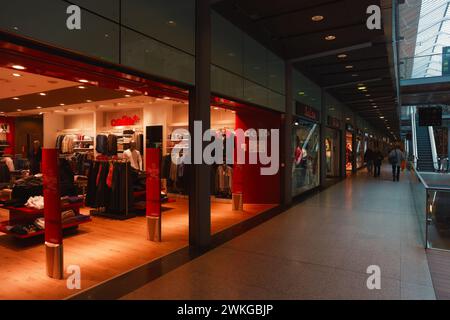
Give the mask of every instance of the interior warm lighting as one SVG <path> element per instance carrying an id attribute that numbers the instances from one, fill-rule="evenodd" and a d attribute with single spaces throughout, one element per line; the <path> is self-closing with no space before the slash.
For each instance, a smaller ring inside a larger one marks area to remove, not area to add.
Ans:
<path id="1" fill-rule="evenodd" d="M 22 75 L 18 73 L 13 73 L 12 75 L 15 77 L 22 77 Z"/>
<path id="2" fill-rule="evenodd" d="M 48 94 L 44 93 L 39 93 L 40 96 L 46 96 Z"/>
<path id="3" fill-rule="evenodd" d="M 320 21 L 324 20 L 324 16 L 320 15 L 316 15 L 311 18 L 312 20 L 312 21 L 316 22 L 320 22 Z"/>
<path id="4" fill-rule="evenodd" d="M 305 94 L 305 92 L 301 91 L 298 93 L 300 96 L 304 96 Z"/>
<path id="5" fill-rule="evenodd" d="M 64 103 L 60 103 L 60 106 L 65 106 L 65 104 Z"/>
<path id="6" fill-rule="evenodd" d="M 21 112 L 23 110 L 21 109 L 17 109 L 18 112 Z"/>
<path id="7" fill-rule="evenodd" d="M 385 117 L 384 116 L 380 116 L 380 119 L 384 119 Z"/>
<path id="8" fill-rule="evenodd" d="M 170 26 L 176 26 L 177 25 L 175 21 L 171 20 L 170 20 L 166 23 Z"/>
<path id="9" fill-rule="evenodd" d="M 86 89 L 86 87 L 84 86 L 80 86 L 77 88 L 82 89 Z"/>
<path id="10" fill-rule="evenodd" d="M 359 88 L 358 86 L 358 90 L 365 90 L 368 88 L 364 86 L 360 86 Z"/>
<path id="11" fill-rule="evenodd" d="M 134 91 L 135 90 L 129 89 L 127 89 L 126 92 L 133 93 Z"/>
<path id="12" fill-rule="evenodd" d="M 350 118 L 346 118 L 347 121 L 350 121 L 352 119 Z"/>
<path id="13" fill-rule="evenodd" d="M 42 107 L 38 106 L 37 105 L 36 109 L 42 109 Z"/>
<path id="14" fill-rule="evenodd" d="M 20 100 L 20 98 L 16 97 L 14 97 L 13 100 Z"/>
<path id="15" fill-rule="evenodd" d="M 87 103 L 91 103 L 93 101 L 91 100 L 86 100 Z"/>
<path id="16" fill-rule="evenodd" d="M 125 95 L 126 99 L 127 98 L 131 97 L 131 95 Z"/>
<path id="17" fill-rule="evenodd" d="M 329 35 L 325 37 L 325 40 L 330 41 L 332 41 L 336 39 L 336 36 L 332 35 Z"/>
<path id="18" fill-rule="evenodd" d="M 13 65 L 12 68 L 18 70 L 25 70 L 26 68 L 24 66 L 18 65 Z"/>
<path id="19" fill-rule="evenodd" d="M 348 57 L 348 55 L 346 54 L 339 54 L 337 57 L 341 59 L 344 59 Z"/>
<path id="20" fill-rule="evenodd" d="M 79 82 L 84 83 L 89 83 L 89 81 L 84 79 L 80 79 L 82 80 L 79 80 Z"/>
<path id="21" fill-rule="evenodd" d="M 347 69 L 352 69 L 355 67 L 352 65 L 348 65 L 344 67 Z"/>

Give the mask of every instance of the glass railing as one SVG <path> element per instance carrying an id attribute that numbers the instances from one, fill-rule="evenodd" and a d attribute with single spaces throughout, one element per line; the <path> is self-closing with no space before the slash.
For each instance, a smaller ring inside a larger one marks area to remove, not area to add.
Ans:
<path id="1" fill-rule="evenodd" d="M 424 55 L 412 57 L 404 58 L 399 59 L 400 66 L 399 67 L 399 72 L 400 80 L 404 80 L 425 78 L 446 76 L 450 76 L 450 56 L 445 58 L 443 54 L 434 54 L 430 55 Z M 442 62 L 445 61 L 445 64 Z"/>
<path id="2" fill-rule="evenodd" d="M 412 175 L 411 180 L 411 186 L 414 202 L 414 206 L 419 223 L 419 230 L 424 247 L 430 249 L 450 250 L 450 174 L 426 174 L 417 172 L 413 166 L 411 171 Z"/>

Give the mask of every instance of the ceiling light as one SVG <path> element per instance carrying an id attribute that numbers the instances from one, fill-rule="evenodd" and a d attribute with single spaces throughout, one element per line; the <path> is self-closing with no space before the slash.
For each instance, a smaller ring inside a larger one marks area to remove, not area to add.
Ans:
<path id="1" fill-rule="evenodd" d="M 384 116 L 380 116 L 380 119 L 384 119 L 385 117 Z"/>
<path id="2" fill-rule="evenodd" d="M 316 22 L 320 22 L 320 21 L 324 20 L 324 16 L 320 15 L 316 15 L 311 18 L 312 20 L 312 21 Z"/>
<path id="3" fill-rule="evenodd" d="M 133 93 L 134 91 L 135 90 L 129 89 L 127 89 L 126 92 Z"/>
<path id="4" fill-rule="evenodd" d="M 166 96 L 167 97 L 162 98 L 165 100 L 171 100 L 171 98 Z"/>
<path id="5" fill-rule="evenodd" d="M 16 97 L 14 97 L 13 100 L 20 100 L 20 98 Z"/>
<path id="6" fill-rule="evenodd" d="M 24 66 L 18 65 L 13 65 L 12 68 L 18 70 L 25 70 L 26 68 Z"/>
<path id="7" fill-rule="evenodd" d="M 13 73 L 12 75 L 15 77 L 21 77 L 22 75 L 18 73 Z"/>
<path id="8" fill-rule="evenodd" d="M 21 112 L 23 110 L 21 109 L 17 109 L 18 112 Z"/>
<path id="9" fill-rule="evenodd" d="M 37 105 L 36 109 L 42 109 L 42 107 L 38 106 Z"/>
<path id="10" fill-rule="evenodd" d="M 360 75 L 356 74 L 352 74 L 352 77 L 358 77 Z"/>
<path id="11" fill-rule="evenodd" d="M 325 40 L 330 41 L 332 41 L 336 39 L 336 36 L 332 35 L 329 35 L 325 37 Z"/>
<path id="12" fill-rule="evenodd" d="M 131 95 L 125 95 L 126 99 L 127 98 L 131 97 Z"/>
<path id="13" fill-rule="evenodd" d="M 350 121 L 352 119 L 350 118 L 346 118 L 347 121 Z"/>
<path id="14" fill-rule="evenodd" d="M 39 93 L 40 96 L 46 96 L 48 94 L 44 93 Z"/>
<path id="15" fill-rule="evenodd" d="M 347 69 L 352 69 L 355 67 L 352 65 L 348 65 L 344 67 Z"/>
<path id="16" fill-rule="evenodd" d="M 360 86 L 359 88 L 358 86 L 358 90 L 365 90 L 368 88 L 364 86 Z"/>
<path id="17" fill-rule="evenodd" d="M 371 95 L 370 94 L 366 94 L 366 97 L 370 97 Z"/>
<path id="18" fill-rule="evenodd" d="M 86 89 L 86 87 L 84 86 L 80 86 L 77 88 L 82 89 Z"/>
<path id="19" fill-rule="evenodd" d="M 64 103 L 60 103 L 60 106 L 65 106 L 65 104 Z"/>
<path id="20" fill-rule="evenodd" d="M 79 82 L 84 83 L 88 83 L 89 81 L 84 79 L 80 79 L 82 80 L 79 80 Z"/>
<path id="21" fill-rule="evenodd" d="M 344 59 L 348 57 L 348 55 L 346 54 L 339 54 L 337 57 L 341 59 Z"/>
<path id="22" fill-rule="evenodd" d="M 305 94 L 305 92 L 301 91 L 298 93 L 300 96 L 304 96 Z"/>
<path id="23" fill-rule="evenodd" d="M 87 103 L 91 103 L 93 101 L 91 100 L 86 100 Z"/>
<path id="24" fill-rule="evenodd" d="M 373 108 L 378 108 L 378 106 L 373 106 Z"/>
<path id="25" fill-rule="evenodd" d="M 170 26 L 176 26 L 177 25 L 175 21 L 171 20 L 170 20 L 166 23 Z"/>

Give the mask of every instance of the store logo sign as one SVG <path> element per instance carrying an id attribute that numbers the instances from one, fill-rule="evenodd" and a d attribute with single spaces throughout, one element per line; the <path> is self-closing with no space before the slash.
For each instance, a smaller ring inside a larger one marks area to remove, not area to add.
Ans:
<path id="1" fill-rule="evenodd" d="M 81 30 L 81 10 L 79 6 L 75 5 L 69 5 L 66 12 L 69 16 L 66 21 L 66 25 L 69 30 Z"/>
<path id="2" fill-rule="evenodd" d="M 122 118 L 116 119 L 111 120 L 111 126 L 115 127 L 122 126 L 133 126 L 138 124 L 141 119 L 136 115 L 132 116 L 134 117 L 124 116 Z"/>
<path id="3" fill-rule="evenodd" d="M 241 165 L 248 164 L 261 166 L 260 171 L 261 175 L 267 176 L 276 175 L 279 170 L 279 151 L 280 134 L 279 129 L 249 129 L 245 131 L 242 129 L 233 130 L 232 134 L 232 138 L 223 139 L 223 137 L 218 137 L 215 130 L 209 129 L 204 132 L 202 122 L 200 121 L 194 121 L 194 140 L 189 131 L 185 129 L 176 129 L 172 134 L 172 141 L 175 142 L 182 140 L 183 142 L 176 144 L 172 151 L 171 156 L 172 162 L 177 165 L 184 164 L 205 164 L 209 165 L 218 164 Z M 208 142 L 210 143 L 204 148 L 203 145 Z"/>
<path id="4" fill-rule="evenodd" d="M 0 126 L 0 133 L 10 133 L 10 129 L 9 124 L 3 123 L 1 123 Z"/>
<path id="5" fill-rule="evenodd" d="M 376 5 L 372 5 L 367 8 L 367 9 L 366 13 L 371 16 L 368 17 L 366 25 L 369 30 L 381 30 L 382 28 L 381 26 L 382 22 L 381 18 L 382 18 L 381 14 L 381 10 L 380 6 Z"/>

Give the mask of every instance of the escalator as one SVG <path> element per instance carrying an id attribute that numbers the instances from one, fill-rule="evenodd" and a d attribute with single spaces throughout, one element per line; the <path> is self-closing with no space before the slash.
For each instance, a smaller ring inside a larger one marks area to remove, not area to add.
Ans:
<path id="1" fill-rule="evenodd" d="M 430 135 L 428 127 L 421 127 L 417 125 L 416 127 L 417 143 L 417 167 L 418 171 L 425 172 L 435 172 L 433 157 L 432 148 L 430 140 Z"/>

